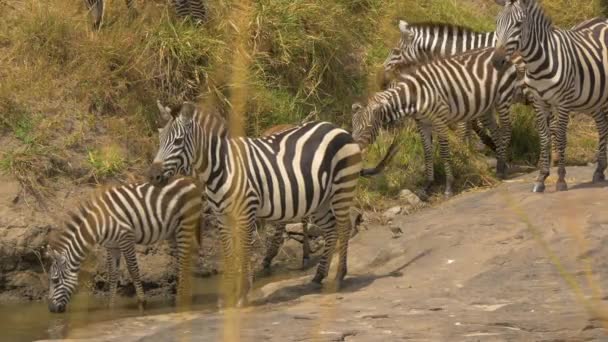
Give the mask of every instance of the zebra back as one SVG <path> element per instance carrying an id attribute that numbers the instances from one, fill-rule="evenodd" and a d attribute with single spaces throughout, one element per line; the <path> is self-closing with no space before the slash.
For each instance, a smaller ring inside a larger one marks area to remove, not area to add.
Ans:
<path id="1" fill-rule="evenodd" d="M 433 22 L 409 24 L 401 19 L 399 26 L 401 36 L 397 46 L 391 50 L 384 63 L 384 69 L 388 71 L 397 65 L 416 63 L 437 56 L 455 55 L 470 50 L 494 46 L 495 38 L 494 32 L 479 32 L 467 27 L 457 25 Z"/>

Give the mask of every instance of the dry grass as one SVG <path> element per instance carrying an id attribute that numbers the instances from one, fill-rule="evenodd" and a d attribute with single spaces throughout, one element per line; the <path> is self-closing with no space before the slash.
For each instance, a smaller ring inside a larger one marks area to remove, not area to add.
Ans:
<path id="1" fill-rule="evenodd" d="M 374 0 L 340 1 L 318 0 L 264 0 L 254 2 L 242 35 L 229 14 L 234 11 L 236 2 L 229 0 L 210 2 L 210 22 L 201 29 L 176 20 L 171 10 L 161 1 L 137 1 L 139 15 L 131 18 L 124 9 L 124 4 L 110 2 L 104 27 L 100 32 L 91 32 L 89 19 L 82 5 L 69 0 L 56 0 L 52 4 L 36 0 L 23 0 L 9 4 L 2 1 L 3 20 L 0 25 L 0 110 L 3 114 L 0 123 L 10 146 L 0 157 L 4 170 L 13 173 L 29 189 L 44 188 L 46 174 L 65 176 L 75 181 L 91 176 L 93 181 L 104 182 L 142 171 L 155 149 L 156 117 L 155 99 L 173 103 L 185 99 L 201 101 L 227 114 L 236 109 L 231 101 L 238 89 L 247 89 L 247 99 L 240 105 L 245 114 L 245 132 L 254 135 L 275 124 L 297 122 L 314 110 L 320 117 L 348 127 L 350 123 L 350 105 L 378 89 L 375 77 L 389 49 L 398 39 L 397 21 L 402 18 L 412 22 L 434 20 L 468 25 L 478 29 L 492 30 L 498 7 L 489 2 L 442 0 L 420 1 Z M 424 179 L 421 146 L 416 134 L 410 129 L 403 134 L 402 149 L 395 164 L 386 174 L 364 184 L 361 192 L 362 202 L 370 203 L 383 196 L 396 194 L 400 188 L 420 186 Z M 453 147 L 458 189 L 491 184 L 495 181 L 482 156 L 454 143 Z M 537 155 L 533 126 L 523 113 L 512 155 L 514 159 L 533 164 Z M 572 125 L 568 161 L 578 163 L 590 156 L 592 128 L 578 123 Z M 544 1 L 561 23 L 568 24 L 586 17 L 599 6 L 585 2 L 574 11 L 563 11 L 572 1 Z M 233 67 L 234 41 L 239 36 L 248 61 L 239 68 Z M 383 139 L 370 153 L 370 162 L 375 162 L 387 146 Z M 443 165 L 436 159 L 438 186 L 442 183 Z M 68 164 L 67 172 L 55 166 Z M 105 153 L 109 147 L 118 152 Z"/>

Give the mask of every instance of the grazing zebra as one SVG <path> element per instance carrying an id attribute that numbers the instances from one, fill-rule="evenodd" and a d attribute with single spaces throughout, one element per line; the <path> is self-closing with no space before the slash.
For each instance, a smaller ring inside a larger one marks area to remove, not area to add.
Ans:
<path id="1" fill-rule="evenodd" d="M 347 272 L 347 257 L 349 226 L 349 211 L 353 203 L 358 178 L 362 171 L 361 149 L 348 132 L 328 122 L 310 122 L 268 137 L 254 138 L 230 136 L 226 122 L 218 115 L 201 111 L 192 102 L 185 102 L 178 108 L 165 110 L 160 114 L 168 121 L 160 136 L 159 150 L 149 171 L 150 182 L 160 184 L 181 171 L 186 174 L 197 172 L 205 187 L 208 204 L 212 209 L 220 229 L 224 261 L 235 260 L 226 264 L 224 275 L 226 294 L 237 296 L 228 299 L 227 305 L 245 305 L 252 280 L 250 257 L 251 245 L 257 219 L 270 223 L 292 222 L 307 217 L 322 230 L 325 243 L 324 250 L 312 283 L 320 284 L 327 275 L 333 252 L 338 243 L 339 258 L 336 279 L 338 288 Z"/>
<path id="2" fill-rule="evenodd" d="M 598 154 L 598 164 L 593 176 L 593 182 L 603 181 L 607 164 L 606 153 L 606 144 L 608 133 L 608 122 L 605 111 L 608 104 L 608 94 L 605 90 L 607 85 L 608 65 L 608 21 L 601 19 L 589 20 L 577 26 L 584 28 L 573 30 L 565 30 L 555 27 L 549 17 L 535 0 L 495 0 L 504 7 L 497 17 L 497 41 L 493 61 L 497 69 L 502 70 L 514 52 L 518 49 L 527 66 L 524 82 L 533 95 L 541 144 L 540 171 L 533 188 L 533 192 L 542 192 L 546 189 L 544 183 L 550 172 L 550 150 L 552 134 L 556 141 L 558 172 L 556 191 L 567 190 L 565 163 L 565 151 L 567 139 L 567 128 L 570 112 L 579 112 L 591 114 L 596 124 L 599 133 Z M 553 134 L 548 133 L 547 121 L 553 109 L 557 111 L 557 118 Z"/>
<path id="3" fill-rule="evenodd" d="M 49 311 L 54 312 L 64 312 L 72 294 L 77 286 L 77 278 L 80 266 L 88 251 L 96 244 L 104 246 L 107 251 L 107 260 L 110 288 L 110 306 L 114 305 L 114 299 L 117 288 L 117 276 L 121 255 L 125 258 L 128 269 L 134 284 L 140 309 L 143 309 L 145 302 L 143 289 L 139 274 L 135 252 L 135 244 L 149 245 L 171 237 L 176 239 L 179 266 L 178 304 L 189 287 L 190 255 L 191 240 L 198 231 L 202 206 L 201 191 L 193 181 L 187 178 L 181 178 L 172 181 L 162 187 L 157 187 L 148 183 L 123 185 L 109 188 L 81 205 L 79 210 L 70 213 L 64 229 L 60 231 L 49 241 L 48 252 L 52 262 L 50 270 Z"/>
<path id="4" fill-rule="evenodd" d="M 443 23 L 420 23 L 410 24 L 405 21 L 401 20 L 399 26 L 401 36 L 397 46 L 390 51 L 384 63 L 384 76 L 383 81 L 385 86 L 396 76 L 395 71 L 438 57 L 442 57 L 459 54 L 476 49 L 494 46 L 495 38 L 494 32 L 479 32 L 467 27 Z M 493 140 L 486 134 L 484 127 L 491 131 L 497 128 L 493 113 L 491 110 L 479 119 L 466 122 L 459 122 L 457 128 L 458 137 L 467 142 L 471 128 L 485 145 L 496 153 L 496 146 Z M 525 102 L 525 96 L 523 87 L 518 87 L 515 102 Z M 521 80 L 523 76 L 524 67 L 523 60 L 519 59 L 516 63 Z"/>
<path id="5" fill-rule="evenodd" d="M 206 9 L 203 0 L 172 0 L 176 13 L 179 18 L 185 18 L 189 16 L 197 23 L 203 23 L 206 19 Z M 93 28 L 96 30 L 100 29 L 103 21 L 105 6 L 104 0 L 84 0 L 86 6 L 93 18 Z M 134 10 L 133 5 L 133 0 L 125 0 L 127 8 L 132 11 Z"/>
<path id="6" fill-rule="evenodd" d="M 397 47 L 393 48 L 384 62 L 384 84 L 388 83 L 394 76 L 393 72 L 405 66 L 415 64 L 439 56 L 449 56 L 475 49 L 496 46 L 496 32 L 479 32 L 466 27 L 456 25 L 440 23 L 420 23 L 410 24 L 402 20 L 398 23 L 401 34 Z M 481 118 L 481 127 L 476 120 L 460 123 L 458 134 L 465 140 L 471 127 L 486 146 L 496 152 L 496 147 L 493 141 L 485 132 L 482 127 L 492 130 L 496 124 L 491 111 Z M 525 63 L 521 56 L 515 55 L 512 60 L 518 71 L 518 87 L 514 101 L 530 105 L 530 95 L 523 81 L 525 70 Z M 572 29 L 579 30 L 591 28 L 595 25 L 602 24 L 604 20 L 595 18 L 575 25 Z"/>
<path id="7" fill-rule="evenodd" d="M 353 137 L 363 147 L 373 143 L 379 130 L 383 125 L 392 123 L 404 117 L 414 118 L 422 136 L 424 151 L 427 182 L 425 190 L 429 190 L 434 178 L 431 137 L 431 126 L 436 130 L 439 140 L 440 154 L 444 162 L 446 175 L 446 196 L 452 195 L 453 174 L 450 164 L 450 156 L 447 135 L 447 127 L 451 123 L 478 118 L 494 108 L 499 113 L 500 129 L 492 133 L 497 143 L 497 175 L 503 179 L 506 175 L 506 150 L 510 141 L 511 128 L 509 111 L 516 89 L 517 70 L 513 64 L 503 71 L 496 71 L 491 63 L 493 52 L 493 48 L 486 48 L 471 51 L 463 54 L 434 59 L 419 65 L 405 73 L 386 90 L 375 94 L 365 107 L 358 104 L 353 105 Z"/>

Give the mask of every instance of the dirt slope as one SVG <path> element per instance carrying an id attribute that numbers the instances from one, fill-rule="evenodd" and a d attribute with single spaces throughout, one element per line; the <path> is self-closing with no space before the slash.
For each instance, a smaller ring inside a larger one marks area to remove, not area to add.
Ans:
<path id="1" fill-rule="evenodd" d="M 445 203 L 409 216 L 397 216 L 392 224 L 401 227 L 404 234 L 395 239 L 386 225 L 371 225 L 354 239 L 349 258 L 350 275 L 342 292 L 323 295 L 307 286 L 308 277 L 267 285 L 257 292 L 257 305 L 241 311 L 237 325 L 226 330 L 240 333 L 241 341 L 393 341 L 402 340 L 425 341 L 593 341 L 608 340 L 599 320 L 592 319 L 559 273 L 526 224 L 526 217 L 587 295 L 592 295 L 585 270 L 586 265 L 592 267 L 594 284 L 601 289 L 606 288 L 607 253 L 604 247 L 608 238 L 608 213 L 605 209 L 608 188 L 580 185 L 590 178 L 592 167 L 569 167 L 570 192 L 534 194 L 529 192 L 532 175 L 516 179 L 488 191 L 465 194 Z M 229 315 L 200 312 L 138 318 L 104 323 L 71 333 L 72 338 L 102 338 L 107 341 L 169 341 L 190 336 L 195 340 L 220 340 Z M 599 306 L 605 305 L 601 290 L 595 295 Z"/>

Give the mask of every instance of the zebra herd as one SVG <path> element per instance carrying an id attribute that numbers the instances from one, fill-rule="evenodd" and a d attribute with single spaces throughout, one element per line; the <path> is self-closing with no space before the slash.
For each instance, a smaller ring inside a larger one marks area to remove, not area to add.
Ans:
<path id="1" fill-rule="evenodd" d="M 585 21 L 568 30 L 555 27 L 537 0 L 495 0 L 503 9 L 498 15 L 496 32 L 480 32 L 448 24 L 410 24 L 400 21 L 401 41 L 384 62 L 385 89 L 370 97 L 366 104 L 353 104 L 352 133 L 327 122 L 306 122 L 296 126 L 284 126 L 271 134 L 256 138 L 231 136 L 227 124 L 223 118 L 190 102 L 171 108 L 159 105 L 160 114 L 166 122 L 160 131 L 158 151 L 148 171 L 149 183 L 109 188 L 71 214 L 66 226 L 51 242 L 49 252 L 51 259 L 49 309 L 54 312 L 63 312 L 75 287 L 80 262 L 92 244 L 102 244 L 108 251 L 111 303 L 116 289 L 116 271 L 122 253 L 134 282 L 139 303 L 144 302 L 133 246 L 176 237 L 180 270 L 178 296 L 188 288 L 187 271 L 191 242 L 200 241 L 199 224 L 201 212 L 212 215 L 219 231 L 225 264 L 223 276 L 233 299 L 228 305 L 245 306 L 252 281 L 251 251 L 254 231 L 262 223 L 283 224 L 307 219 L 321 229 L 325 244 L 313 283 L 320 284 L 327 276 L 334 250 L 339 254 L 335 283 L 339 286 L 347 273 L 347 253 L 351 226 L 349 211 L 353 205 L 358 178 L 379 173 L 397 150 L 395 141 L 383 161 L 375 169 L 362 169 L 363 151 L 374 142 L 381 128 L 407 117 L 414 119 L 422 138 L 428 191 L 434 175 L 432 159 L 432 131 L 436 133 L 446 172 L 445 194 L 451 195 L 454 190 L 447 133 L 449 125 L 457 124 L 463 134 L 470 126 L 497 155 L 497 175 L 505 178 L 507 171 L 507 151 L 511 137 L 510 106 L 516 102 L 531 103 L 536 111 L 536 122 L 541 140 L 540 171 L 532 191 L 544 192 L 554 138 L 558 165 L 557 191 L 567 190 L 565 164 L 566 131 L 570 112 L 589 113 L 595 120 L 599 134 L 598 163 L 592 179 L 596 182 L 605 180 L 608 121 L 605 110 L 608 104 L 607 80 L 608 64 L 608 20 L 597 18 Z M 187 178 L 171 179 L 178 175 L 195 176 L 203 186 Z M 498 124 L 493 112 L 498 112 Z"/>

